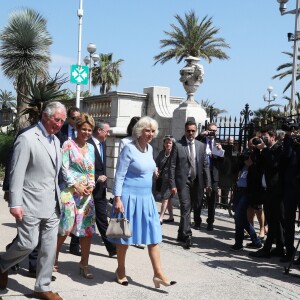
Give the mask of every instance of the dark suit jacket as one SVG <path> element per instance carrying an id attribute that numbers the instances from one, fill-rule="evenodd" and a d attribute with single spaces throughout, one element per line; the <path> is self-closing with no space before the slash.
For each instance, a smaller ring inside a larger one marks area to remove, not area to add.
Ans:
<path id="1" fill-rule="evenodd" d="M 172 150 L 170 162 L 170 182 L 171 188 L 176 187 L 179 191 L 183 189 L 188 179 L 188 176 L 191 164 L 190 159 L 188 146 L 185 135 L 181 140 L 175 143 Z M 197 175 L 199 186 L 199 190 L 201 190 L 208 186 L 211 186 L 211 177 L 204 145 L 195 139 L 196 163 Z"/>
<path id="2" fill-rule="evenodd" d="M 102 161 L 101 157 L 97 148 L 97 147 L 92 138 L 90 138 L 87 142 L 93 145 L 95 149 L 95 178 L 96 184 L 94 189 L 93 192 L 94 199 L 100 199 L 105 198 L 106 194 L 106 181 L 104 182 L 97 181 L 98 177 L 102 175 L 106 175 L 106 146 L 105 142 L 102 143 L 103 147 L 103 152 L 104 160 Z"/>
<path id="3" fill-rule="evenodd" d="M 62 147 L 63 143 L 68 140 L 68 125 L 70 125 L 66 122 L 62 127 L 61 129 L 56 135 L 58 138 L 60 142 L 60 146 Z"/>
<path id="4" fill-rule="evenodd" d="M 215 182 L 219 182 L 219 171 L 224 160 L 224 157 L 220 157 L 215 155 L 212 155 L 212 163 L 211 172 L 212 180 Z M 200 134 L 196 137 L 196 139 L 205 145 L 205 153 L 206 151 L 206 145 L 207 147 L 206 141 L 206 137 Z M 212 147 L 214 147 L 216 143 L 216 142 L 215 138 L 212 144 Z"/>

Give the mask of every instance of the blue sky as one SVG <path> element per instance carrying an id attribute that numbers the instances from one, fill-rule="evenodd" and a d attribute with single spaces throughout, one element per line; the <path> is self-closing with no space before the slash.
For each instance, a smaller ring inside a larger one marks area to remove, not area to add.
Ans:
<path id="1" fill-rule="evenodd" d="M 166 86 L 170 88 L 171 95 L 185 97 L 185 92 L 179 80 L 179 71 L 185 63 L 177 64 L 174 60 L 161 65 L 154 66 L 153 56 L 161 52 L 159 41 L 165 37 L 163 31 L 169 31 L 171 22 L 176 24 L 174 15 L 178 14 L 182 16 L 191 9 L 195 10 L 200 20 L 205 16 L 212 17 L 214 26 L 220 28 L 219 36 L 225 38 L 232 48 L 225 50 L 230 57 L 227 61 L 215 60 L 209 64 L 201 59 L 205 72 L 205 77 L 195 96 L 198 101 L 208 99 L 218 107 L 227 110 L 229 115 L 238 116 L 246 102 L 254 110 L 267 104 L 262 97 L 269 85 L 274 86 L 274 91 L 278 96 L 276 103 L 283 104 L 288 102 L 282 98 L 282 92 L 288 80 L 271 80 L 278 66 L 289 61 L 288 57 L 281 52 L 292 52 L 292 42 L 287 42 L 287 32 L 294 32 L 295 16 L 291 15 L 280 16 L 279 6 L 276 0 L 222 0 L 112 0 L 108 1 L 92 0 L 83 0 L 82 60 L 88 53 L 85 47 L 91 42 L 97 44 L 97 53 L 107 53 L 112 52 L 115 60 L 120 58 L 124 59 L 121 69 L 123 77 L 117 90 L 121 91 L 142 92 L 144 87 L 153 86 Z M 78 26 L 77 10 L 79 6 L 79 0 L 11 0 L 1 2 L 0 30 L 8 23 L 8 17 L 11 12 L 25 8 L 33 8 L 42 14 L 48 21 L 48 30 L 54 39 L 51 48 L 52 62 L 49 70 L 53 73 L 60 68 L 63 73 L 69 74 L 70 64 L 77 64 Z M 13 91 L 12 83 L 0 73 L 0 88 Z M 288 9 L 295 9 L 296 1 L 290 0 L 287 4 Z M 67 87 L 75 91 L 76 86 L 70 83 Z M 99 89 L 95 88 L 92 93 L 97 94 Z M 285 95 L 290 96 L 289 89 Z"/>

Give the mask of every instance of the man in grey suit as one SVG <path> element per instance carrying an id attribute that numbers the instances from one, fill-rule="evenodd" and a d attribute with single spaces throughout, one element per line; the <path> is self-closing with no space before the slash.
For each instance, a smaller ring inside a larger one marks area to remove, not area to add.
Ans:
<path id="1" fill-rule="evenodd" d="M 53 134 L 58 132 L 62 126 L 66 118 L 66 111 L 64 105 L 58 102 L 53 102 L 48 104 L 43 112 L 41 121 L 35 126 L 20 135 L 14 143 L 13 155 L 11 165 L 9 194 L 10 193 L 9 205 L 11 214 L 16 218 L 18 233 L 18 237 L 7 251 L 0 258 L 0 288 L 5 290 L 8 280 L 8 275 L 7 270 L 13 265 L 23 260 L 38 245 L 39 239 L 41 243 L 37 265 L 37 273 L 34 294 L 37 298 L 43 299 L 58 300 L 62 299 L 58 294 L 54 293 L 50 290 L 51 279 L 55 256 L 59 217 L 60 191 L 58 185 L 58 174 L 62 162 L 59 139 Z"/>
<path id="2" fill-rule="evenodd" d="M 170 162 L 170 186 L 174 195 L 178 192 L 180 204 L 180 210 L 181 214 L 177 240 L 185 243 L 186 250 L 190 248 L 192 244 L 191 217 L 190 217 L 192 208 L 194 211 L 194 217 L 195 223 L 201 223 L 200 215 L 204 189 L 205 187 L 209 193 L 211 189 L 211 178 L 204 145 L 195 139 L 197 128 L 196 122 L 188 121 L 185 124 L 185 134 L 180 141 L 176 143 L 172 150 Z"/>

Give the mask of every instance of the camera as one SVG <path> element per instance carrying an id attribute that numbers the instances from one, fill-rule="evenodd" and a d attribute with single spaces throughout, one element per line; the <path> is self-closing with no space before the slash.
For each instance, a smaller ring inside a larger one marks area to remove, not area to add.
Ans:
<path id="1" fill-rule="evenodd" d="M 260 136 L 262 137 L 256 137 L 252 139 L 252 144 L 256 146 L 257 145 L 261 144 L 263 142 L 266 146 L 268 143 L 268 138 L 264 136 Z"/>
<path id="2" fill-rule="evenodd" d="M 278 116 L 274 116 L 274 119 L 278 120 L 281 124 L 281 129 L 285 131 L 291 131 L 298 130 L 300 126 L 300 124 L 295 122 L 297 121 L 296 120 L 290 117 L 285 117 L 281 116 L 277 117 Z"/>
<path id="3" fill-rule="evenodd" d="M 215 137 L 215 132 L 213 131 L 208 131 L 207 136 Z"/>

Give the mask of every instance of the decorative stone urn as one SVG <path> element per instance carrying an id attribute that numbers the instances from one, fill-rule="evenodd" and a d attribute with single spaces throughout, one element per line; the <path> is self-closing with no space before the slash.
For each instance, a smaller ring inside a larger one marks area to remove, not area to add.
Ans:
<path id="1" fill-rule="evenodd" d="M 187 94 L 187 98 L 186 102 L 195 102 L 194 95 L 197 90 L 199 86 L 203 81 L 204 73 L 204 69 L 202 65 L 198 63 L 200 60 L 199 58 L 191 56 L 190 56 L 185 59 L 187 63 L 180 71 L 180 76 L 181 74 L 180 80 L 183 84 L 183 86 Z"/>

